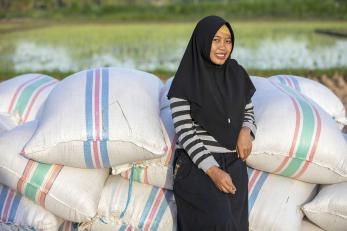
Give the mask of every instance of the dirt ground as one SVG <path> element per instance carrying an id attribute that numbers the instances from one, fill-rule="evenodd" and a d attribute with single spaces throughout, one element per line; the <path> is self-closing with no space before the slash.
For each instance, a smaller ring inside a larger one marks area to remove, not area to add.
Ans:
<path id="1" fill-rule="evenodd" d="M 325 76 L 327 75 L 323 75 L 319 77 L 312 77 L 311 79 L 318 81 L 326 86 L 336 94 L 342 101 L 346 110 L 347 110 L 347 76 L 344 76 L 336 74 L 331 77 Z M 346 133 L 347 133 L 347 126 L 345 126 L 343 131 Z"/>

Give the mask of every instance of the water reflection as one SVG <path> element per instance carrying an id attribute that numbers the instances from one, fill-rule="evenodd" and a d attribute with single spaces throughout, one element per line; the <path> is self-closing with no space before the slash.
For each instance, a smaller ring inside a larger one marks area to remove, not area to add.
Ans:
<path id="1" fill-rule="evenodd" d="M 15 71 L 21 72 L 28 71 L 52 70 L 67 71 L 77 71 L 91 67 L 106 66 L 120 66 L 145 70 L 149 70 L 160 69 L 164 70 L 175 71 L 180 61 L 186 45 L 186 41 L 178 41 L 169 45 L 164 45 L 158 46 L 154 45 L 142 44 L 142 46 L 131 47 L 125 44 L 112 47 L 106 51 L 91 55 L 82 48 L 61 47 L 52 45 L 43 45 L 29 41 L 19 41 L 15 47 L 15 51 L 11 58 Z M 264 39 L 255 47 L 242 44 L 235 48 L 233 55 L 242 64 L 247 68 L 262 69 L 308 68 L 309 69 L 342 67 L 347 65 L 347 40 L 339 39 L 329 45 L 313 46 L 306 40 L 296 40 L 290 36 L 280 40 Z"/>

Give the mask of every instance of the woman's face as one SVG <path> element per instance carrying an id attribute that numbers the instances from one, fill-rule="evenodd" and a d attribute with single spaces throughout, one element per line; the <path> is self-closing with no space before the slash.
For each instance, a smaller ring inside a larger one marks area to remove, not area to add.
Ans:
<path id="1" fill-rule="evenodd" d="M 225 30 L 225 28 L 221 27 L 216 33 L 212 41 L 210 53 L 210 58 L 211 62 L 215 64 L 220 65 L 224 64 L 227 59 L 229 56 L 232 49 L 232 44 L 231 35 L 229 30 Z"/>

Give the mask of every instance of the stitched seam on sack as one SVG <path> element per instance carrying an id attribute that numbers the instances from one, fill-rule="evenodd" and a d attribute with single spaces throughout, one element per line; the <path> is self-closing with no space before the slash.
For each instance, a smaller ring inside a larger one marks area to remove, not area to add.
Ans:
<path id="1" fill-rule="evenodd" d="M 326 214 L 335 216 L 340 217 L 344 219 L 347 219 L 347 216 L 345 216 L 341 214 L 337 214 L 326 210 L 322 212 L 323 211 L 316 211 L 309 209 L 305 209 L 303 208 L 304 213 L 309 212 L 309 213 L 320 214 Z"/>
<path id="2" fill-rule="evenodd" d="M 113 142 L 126 143 L 130 143 L 142 149 L 144 149 L 150 152 L 156 154 L 154 155 L 159 155 L 161 156 L 165 155 L 165 153 L 163 154 L 156 152 L 155 152 L 148 148 L 140 145 L 138 144 L 134 141 L 116 140 L 108 140 L 108 142 Z M 48 148 L 35 151 L 28 152 L 28 154 L 41 153 L 56 147 L 61 144 L 63 144 L 73 142 L 84 142 L 88 140 L 68 140 L 70 141 L 66 141 L 60 142 L 51 146 Z M 26 154 L 23 155 L 26 156 Z M 141 139 L 140 142 L 141 144 Z"/>

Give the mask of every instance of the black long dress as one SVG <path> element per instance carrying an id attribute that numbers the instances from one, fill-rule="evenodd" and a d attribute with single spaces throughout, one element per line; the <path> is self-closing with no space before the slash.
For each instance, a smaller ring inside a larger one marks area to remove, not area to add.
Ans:
<path id="1" fill-rule="evenodd" d="M 248 179 L 246 163 L 238 158 L 236 154 L 224 153 L 213 153 L 214 157 L 219 164 L 221 169 L 229 173 L 232 178 L 234 184 L 237 189 L 235 194 L 227 194 L 219 190 L 208 176 L 194 164 L 184 149 L 176 149 L 175 153 L 174 184 L 173 189 L 177 207 L 177 231 L 248 231 Z"/>

